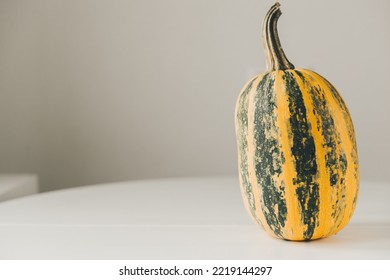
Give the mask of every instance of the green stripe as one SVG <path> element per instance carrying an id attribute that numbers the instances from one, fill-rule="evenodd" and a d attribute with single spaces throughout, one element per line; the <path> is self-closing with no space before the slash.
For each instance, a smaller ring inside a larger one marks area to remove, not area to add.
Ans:
<path id="1" fill-rule="evenodd" d="M 277 102 L 274 89 L 274 76 L 268 73 L 260 82 L 255 96 L 254 131 L 254 142 L 256 147 L 254 160 L 255 164 L 256 177 L 259 184 L 262 188 L 262 210 L 265 216 L 267 223 L 273 232 L 279 237 L 283 238 L 281 229 L 285 226 L 287 215 L 284 186 L 277 185 L 274 178 L 282 173 L 282 166 L 284 158 L 279 146 L 279 135 L 276 110 L 277 108 L 276 102 Z M 277 204 L 277 212 L 274 210 Z"/>
<path id="2" fill-rule="evenodd" d="M 238 151 L 240 155 L 239 172 L 245 193 L 245 197 L 248 201 L 249 209 L 251 212 L 253 217 L 256 218 L 256 209 L 252 186 L 249 179 L 248 162 L 248 157 L 247 153 L 248 149 L 248 140 L 247 142 L 248 134 L 248 102 L 249 94 L 257 77 L 253 79 L 243 91 L 239 98 L 238 102 L 238 108 L 236 117 L 237 125 L 237 129 Z"/>
<path id="3" fill-rule="evenodd" d="M 296 193 L 300 204 L 302 215 L 302 221 L 307 226 L 303 238 L 306 240 L 310 240 L 313 234 L 318 221 L 319 207 L 319 186 L 316 181 L 317 173 L 317 167 L 315 145 L 314 141 L 307 118 L 307 114 L 302 93 L 292 73 L 286 70 L 284 77 L 287 89 L 290 118 L 291 135 L 293 144 L 291 149 L 293 157 L 295 160 L 295 165 L 297 177 L 292 179 L 297 186 Z"/>
<path id="4" fill-rule="evenodd" d="M 354 176 L 357 182 L 358 182 L 359 178 L 359 165 L 356 140 L 354 128 L 352 122 L 350 114 L 346 104 L 345 103 L 340 94 L 334 86 L 325 78 L 318 74 L 319 73 L 313 72 L 317 75 L 322 78 L 327 85 L 335 101 L 337 102 L 341 109 L 345 120 L 350 120 L 350 122 L 346 122 L 347 124 L 348 135 L 350 140 L 353 144 L 353 148 L 350 155 L 353 161 L 354 171 Z M 353 202 L 355 208 L 358 196 L 358 192 L 356 192 Z"/>

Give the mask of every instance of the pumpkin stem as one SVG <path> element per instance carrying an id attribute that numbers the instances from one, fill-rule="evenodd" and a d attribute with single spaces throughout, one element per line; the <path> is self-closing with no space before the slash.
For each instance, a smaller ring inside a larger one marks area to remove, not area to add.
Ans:
<path id="1" fill-rule="evenodd" d="M 267 14 L 264 20 L 263 27 L 263 38 L 266 55 L 267 63 L 267 67 L 269 71 L 282 70 L 293 69 L 295 68 L 293 64 L 289 62 L 283 50 L 280 42 L 278 33 L 277 28 L 277 23 L 280 16 L 281 16 L 280 3 L 276 2 L 270 9 Z"/>

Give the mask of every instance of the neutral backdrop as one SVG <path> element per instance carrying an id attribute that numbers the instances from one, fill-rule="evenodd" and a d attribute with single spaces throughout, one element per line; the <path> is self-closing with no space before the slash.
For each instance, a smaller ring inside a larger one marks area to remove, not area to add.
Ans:
<path id="1" fill-rule="evenodd" d="M 234 126 L 234 104 L 243 84 L 251 77 L 266 70 L 260 34 L 262 19 L 274 0 L 66 0 L 0 0 L 0 172 L 29 172 L 38 173 L 43 191 L 96 183 L 158 177 L 218 175 L 236 174 L 237 166 Z M 390 181 L 390 148 L 390 92 L 388 84 L 390 73 L 390 0 L 326 0 L 281 0 L 283 13 L 279 23 L 281 40 L 288 57 L 297 66 L 315 70 L 330 80 L 341 92 L 349 107 L 355 124 L 361 165 L 362 180 Z"/>

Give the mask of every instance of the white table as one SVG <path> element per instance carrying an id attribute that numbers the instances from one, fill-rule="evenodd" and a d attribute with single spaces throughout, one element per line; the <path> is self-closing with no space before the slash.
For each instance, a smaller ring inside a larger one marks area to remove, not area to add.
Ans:
<path id="1" fill-rule="evenodd" d="M 37 175 L 31 174 L 0 174 L 0 202 L 33 194 L 38 193 L 38 180 Z"/>
<path id="2" fill-rule="evenodd" d="M 291 242 L 275 239 L 267 235 L 260 227 L 253 225 L 243 206 L 237 178 L 226 177 L 222 178 L 171 179 L 117 183 L 83 187 L 35 195 L 6 202 L 0 203 L 0 259 L 390 259 L 390 185 L 378 183 L 363 182 L 357 210 L 351 223 L 338 234 L 332 237 L 312 242 Z"/>

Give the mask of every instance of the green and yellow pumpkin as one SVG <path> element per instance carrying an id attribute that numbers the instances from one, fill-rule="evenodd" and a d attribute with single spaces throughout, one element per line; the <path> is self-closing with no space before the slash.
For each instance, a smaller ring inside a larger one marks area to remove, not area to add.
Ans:
<path id="1" fill-rule="evenodd" d="M 357 149 L 353 124 L 345 102 L 332 84 L 320 75 L 312 71 L 304 69 L 296 69 L 287 59 L 281 47 L 277 31 L 277 22 L 281 14 L 280 3 L 275 3 L 266 15 L 263 26 L 263 36 L 267 57 L 268 71 L 254 78 L 244 87 L 237 100 L 235 118 L 239 163 L 239 173 L 241 189 L 246 207 L 254 220 L 273 236 L 288 240 L 311 240 L 326 237 L 337 233 L 349 222 L 355 208 L 359 190 L 359 169 Z"/>

